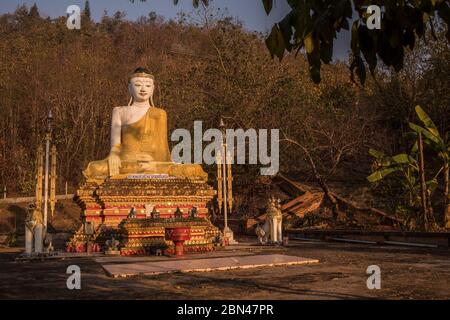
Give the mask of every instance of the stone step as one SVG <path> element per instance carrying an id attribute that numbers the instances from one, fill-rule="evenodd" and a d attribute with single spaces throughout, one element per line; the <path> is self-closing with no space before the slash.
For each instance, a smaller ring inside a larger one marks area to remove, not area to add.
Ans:
<path id="1" fill-rule="evenodd" d="M 107 274 L 112 277 L 126 277 L 140 275 L 153 275 L 180 272 L 200 272 L 224 270 L 256 268 L 266 266 L 276 266 L 297 265 L 314 263 L 318 263 L 319 260 L 279 254 L 273 254 L 269 255 L 235 256 L 218 258 L 200 259 L 178 260 L 119 264 L 115 264 L 101 265 Z"/>

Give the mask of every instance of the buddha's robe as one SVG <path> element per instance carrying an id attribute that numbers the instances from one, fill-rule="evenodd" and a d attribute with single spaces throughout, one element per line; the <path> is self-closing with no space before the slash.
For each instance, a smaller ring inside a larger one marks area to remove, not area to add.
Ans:
<path id="1" fill-rule="evenodd" d="M 207 181 L 207 175 L 203 170 L 200 165 L 194 164 L 177 164 L 172 162 L 169 149 L 167 133 L 167 116 L 165 110 L 158 108 L 150 107 L 144 116 L 139 121 L 121 127 L 121 142 L 119 155 L 121 162 L 120 175 L 137 174 L 166 174 L 181 178 L 186 178 Z M 109 176 L 109 171 L 108 158 L 102 160 L 90 162 L 82 174 L 88 179 L 100 180 L 105 179 Z"/>

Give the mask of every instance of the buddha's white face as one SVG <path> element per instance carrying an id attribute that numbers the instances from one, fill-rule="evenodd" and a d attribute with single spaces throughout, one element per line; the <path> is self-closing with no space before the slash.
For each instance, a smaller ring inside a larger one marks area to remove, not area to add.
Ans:
<path id="1" fill-rule="evenodd" d="M 154 80 L 149 78 L 143 77 L 135 77 L 130 80 L 129 87 L 129 91 L 134 101 L 139 102 L 143 102 L 148 101 L 153 94 L 154 90 Z"/>

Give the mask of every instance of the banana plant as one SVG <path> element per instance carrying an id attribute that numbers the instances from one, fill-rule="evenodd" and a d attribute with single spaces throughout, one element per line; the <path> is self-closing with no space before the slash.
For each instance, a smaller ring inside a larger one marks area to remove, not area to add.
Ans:
<path id="1" fill-rule="evenodd" d="M 444 191 L 444 209 L 443 216 L 447 227 L 450 227 L 450 212 L 449 189 L 450 154 L 450 143 L 447 132 L 444 138 L 440 133 L 437 127 L 427 113 L 418 105 L 415 108 L 416 113 L 423 126 L 418 125 L 410 122 L 409 127 L 413 130 L 412 135 L 417 136 L 420 132 L 424 138 L 424 142 L 437 156 L 441 163 L 441 165 L 436 176 L 438 176 L 442 173 L 443 177 Z M 413 150 L 417 150 L 417 143 L 413 146 Z"/>
<path id="2" fill-rule="evenodd" d="M 367 179 L 372 183 L 377 182 L 394 173 L 400 173 L 399 179 L 401 184 L 407 195 L 406 199 L 407 203 L 406 210 L 401 210 L 405 215 L 405 222 L 407 226 L 411 227 L 412 225 L 417 226 L 417 221 L 421 219 L 417 215 L 418 210 L 422 204 L 421 199 L 419 171 L 419 166 L 417 158 L 417 153 L 414 146 L 410 154 L 403 153 L 393 156 L 389 156 L 379 151 L 372 149 L 369 150 L 369 154 L 375 158 L 375 170 Z M 425 182 L 428 197 L 430 197 L 436 189 L 438 185 L 437 176 Z"/>
<path id="3" fill-rule="evenodd" d="M 428 201 L 439 185 L 438 180 L 441 173 L 444 177 L 444 221 L 446 221 L 446 226 L 450 228 L 449 176 L 450 152 L 450 147 L 448 139 L 441 136 L 436 126 L 432 120 L 424 110 L 420 106 L 416 106 L 415 110 L 418 117 L 422 124 L 409 123 L 409 127 L 414 130 L 406 135 L 414 138 L 415 142 L 409 154 L 404 153 L 393 156 L 389 156 L 377 150 L 371 149 L 368 152 L 376 159 L 375 164 L 375 170 L 367 179 L 371 182 L 377 182 L 390 175 L 396 172 L 401 174 L 401 182 L 408 194 L 408 206 L 412 208 L 419 208 L 421 203 L 418 156 L 418 148 L 417 137 L 420 132 L 423 138 L 423 142 L 434 152 L 442 164 L 437 170 L 432 179 L 425 182 Z M 427 205 L 431 208 L 431 202 Z"/>
<path id="4" fill-rule="evenodd" d="M 416 195 L 419 167 L 416 158 L 405 153 L 400 154 L 393 156 L 389 156 L 380 151 L 371 148 L 368 153 L 375 158 L 375 170 L 371 175 L 367 177 L 368 181 L 373 183 L 377 182 L 394 173 L 401 173 L 401 177 L 405 178 L 401 182 L 407 191 L 410 206 L 414 206 L 416 199 Z"/>
<path id="5" fill-rule="evenodd" d="M 418 105 L 415 108 L 416 113 L 423 126 L 418 125 L 414 123 L 410 122 L 409 127 L 414 131 L 410 134 L 416 137 L 418 133 L 422 133 L 424 139 L 424 143 L 428 145 L 432 150 L 436 152 L 438 157 L 442 159 L 443 163 L 449 163 L 450 155 L 450 146 L 449 142 L 440 135 L 439 131 L 436 126 L 432 120 L 424 110 Z M 413 148 L 413 151 L 417 151 L 417 141 Z"/>

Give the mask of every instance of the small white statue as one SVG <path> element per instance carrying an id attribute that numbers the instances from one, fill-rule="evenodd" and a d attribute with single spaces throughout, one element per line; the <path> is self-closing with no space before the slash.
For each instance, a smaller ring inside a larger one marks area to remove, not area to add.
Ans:
<path id="1" fill-rule="evenodd" d="M 33 253 L 43 253 L 43 246 L 44 238 L 46 233 L 46 229 L 43 223 L 43 218 L 42 213 L 33 203 L 29 207 L 27 216 L 25 220 L 25 249 L 26 254 L 30 255 Z"/>
<path id="2" fill-rule="evenodd" d="M 281 209 L 280 200 L 273 198 L 269 198 L 266 214 L 266 221 L 262 228 L 259 224 L 255 230 L 258 237 L 260 244 L 266 244 L 270 238 L 270 243 L 282 243 L 282 213 Z"/>

